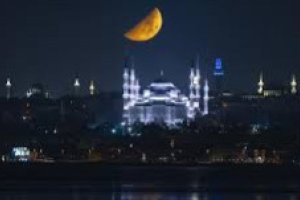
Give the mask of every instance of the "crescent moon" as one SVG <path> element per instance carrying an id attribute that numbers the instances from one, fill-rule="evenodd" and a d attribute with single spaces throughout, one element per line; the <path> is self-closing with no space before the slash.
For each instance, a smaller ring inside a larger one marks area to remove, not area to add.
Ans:
<path id="1" fill-rule="evenodd" d="M 132 41 L 139 42 L 144 42 L 152 39 L 158 34 L 162 27 L 163 21 L 162 15 L 159 9 L 158 8 L 154 8 L 147 16 L 131 29 L 123 35 L 126 37 L 126 38 Z"/>

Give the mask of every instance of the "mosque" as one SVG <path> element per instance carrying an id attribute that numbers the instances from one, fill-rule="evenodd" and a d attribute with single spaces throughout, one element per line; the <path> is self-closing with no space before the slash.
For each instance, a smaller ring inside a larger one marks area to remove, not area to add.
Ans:
<path id="1" fill-rule="evenodd" d="M 191 69 L 189 79 L 190 82 L 188 95 L 183 94 L 173 83 L 165 79 L 163 72 L 158 79 L 156 79 L 146 87 L 143 90 L 140 85 L 134 69 L 131 67 L 125 66 L 123 76 L 123 119 L 125 124 L 131 125 L 137 122 L 146 124 L 153 123 L 164 123 L 169 126 L 173 126 L 186 120 L 192 120 L 197 116 L 207 115 L 209 112 L 208 104 L 209 100 L 209 89 L 208 80 L 204 80 L 202 83 L 199 66 L 197 63 Z M 201 83 L 204 85 L 202 89 Z"/>

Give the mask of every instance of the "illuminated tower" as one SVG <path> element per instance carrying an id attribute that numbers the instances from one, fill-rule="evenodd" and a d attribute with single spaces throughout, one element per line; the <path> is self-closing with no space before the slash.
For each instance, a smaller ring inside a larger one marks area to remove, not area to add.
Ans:
<path id="1" fill-rule="evenodd" d="M 190 75 L 190 90 L 189 97 L 191 100 L 195 98 L 194 89 L 194 81 L 195 73 L 193 68 L 191 68 Z"/>
<path id="2" fill-rule="evenodd" d="M 221 58 L 217 58 L 215 61 L 214 75 L 215 79 L 215 84 L 216 94 L 217 96 L 221 96 L 223 91 L 223 82 L 224 72 L 222 63 L 222 59 Z"/>
<path id="3" fill-rule="evenodd" d="M 187 116 L 188 118 L 193 119 L 194 117 L 194 108 L 195 92 L 195 87 L 194 83 L 195 75 L 194 68 L 191 68 L 189 79 L 190 79 L 189 94 L 189 103 L 188 107 Z"/>
<path id="4" fill-rule="evenodd" d="M 134 101 L 137 101 L 139 98 L 140 91 L 140 87 L 139 80 L 135 80 L 134 89 Z"/>
<path id="5" fill-rule="evenodd" d="M 130 93 L 129 79 L 129 75 L 128 68 L 125 68 L 123 74 L 123 99 L 125 104 L 127 104 L 129 100 L 130 96 L 129 92 Z"/>
<path id="6" fill-rule="evenodd" d="M 6 83 L 6 98 L 9 99 L 11 98 L 11 88 L 12 86 L 10 78 L 7 78 Z"/>
<path id="7" fill-rule="evenodd" d="M 96 89 L 95 84 L 93 80 L 90 81 L 89 90 L 89 94 L 92 96 L 96 94 Z"/>
<path id="8" fill-rule="evenodd" d="M 131 122 L 130 118 L 130 114 L 129 110 L 131 106 L 133 106 L 135 101 L 138 96 L 138 95 L 140 88 L 139 84 L 135 77 L 135 72 L 132 66 L 133 66 L 133 62 L 131 58 L 127 58 L 125 64 L 123 75 L 123 119 L 126 124 Z"/>
<path id="9" fill-rule="evenodd" d="M 201 112 L 200 105 L 200 101 L 201 95 L 200 91 L 201 89 L 200 80 L 201 78 L 199 66 L 199 57 L 197 57 L 195 61 L 194 65 L 191 69 L 190 74 L 190 88 L 189 99 L 188 118 L 194 118 L 196 114 Z"/>
<path id="10" fill-rule="evenodd" d="M 74 85 L 73 83 L 74 91 L 75 96 L 79 96 L 80 92 L 80 83 L 79 78 L 77 75 L 74 80 Z"/>
<path id="11" fill-rule="evenodd" d="M 129 72 L 128 68 L 125 68 L 123 74 L 123 96 L 122 94 L 123 100 L 123 119 L 126 120 L 127 120 L 128 116 L 129 105 L 130 101 L 130 87 L 129 76 Z"/>
<path id="12" fill-rule="evenodd" d="M 130 91 L 130 100 L 132 104 L 135 99 L 136 91 L 135 87 L 136 83 L 135 71 L 132 67 L 130 70 L 130 81 L 129 85 Z"/>
<path id="13" fill-rule="evenodd" d="M 209 89 L 208 80 L 206 79 L 205 81 L 203 91 L 204 89 L 203 104 L 204 108 L 203 109 L 203 115 L 205 115 L 209 114 L 209 109 L 208 105 L 209 99 Z"/>
<path id="14" fill-rule="evenodd" d="M 291 83 L 290 82 L 291 89 L 291 94 L 295 95 L 296 93 L 297 95 L 297 82 L 296 77 L 293 73 Z"/>
<path id="15" fill-rule="evenodd" d="M 194 79 L 195 91 L 195 101 L 196 103 L 194 107 L 197 109 L 200 109 L 199 103 L 201 96 L 200 91 L 201 87 L 200 89 L 201 85 L 200 84 L 201 79 L 200 70 L 198 66 L 197 65 L 196 71 L 196 75 Z"/>
<path id="16" fill-rule="evenodd" d="M 262 95 L 264 90 L 264 86 L 263 73 L 261 73 L 260 76 L 258 84 L 258 94 Z"/>
<path id="17" fill-rule="evenodd" d="M 193 81 L 194 88 L 194 92 L 195 96 L 193 105 L 194 111 L 194 115 L 195 115 L 201 111 L 200 108 L 200 104 L 201 92 L 200 94 L 201 86 L 200 84 L 201 78 L 199 66 L 199 56 L 197 56 L 195 60 L 194 66 L 195 74 Z"/>

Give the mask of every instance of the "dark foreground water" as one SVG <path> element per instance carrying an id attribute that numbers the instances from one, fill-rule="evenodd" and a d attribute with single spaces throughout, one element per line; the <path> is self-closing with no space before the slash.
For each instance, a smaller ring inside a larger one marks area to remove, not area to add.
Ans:
<path id="1" fill-rule="evenodd" d="M 21 164 L 23 165 L 0 165 L 0 200 L 93 200 L 215 200 L 233 200 L 237 199 L 250 200 L 262 200 L 275 199 L 300 200 L 300 168 L 291 166 L 203 166 L 199 167 L 159 166 L 115 166 L 91 164 L 75 164 L 35 165 Z"/>
<path id="2" fill-rule="evenodd" d="M 3 200 L 241 200 L 266 200 L 270 199 L 279 200 L 295 200 L 299 199 L 299 195 L 295 194 L 277 193 L 273 194 L 269 193 L 209 193 L 192 193 L 170 192 L 153 192 L 149 193 L 145 192 L 141 193 L 132 192 L 116 193 L 82 193 L 74 191 L 70 192 L 46 193 L 33 192 L 13 193 L 15 192 L 3 193 L 0 194 L 0 199 Z"/>

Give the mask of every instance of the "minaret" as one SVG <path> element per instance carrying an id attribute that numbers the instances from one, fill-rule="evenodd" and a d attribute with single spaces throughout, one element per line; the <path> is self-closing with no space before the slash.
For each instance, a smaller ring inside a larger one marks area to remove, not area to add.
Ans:
<path id="1" fill-rule="evenodd" d="M 135 101 L 136 92 L 135 85 L 136 87 L 136 82 L 135 71 L 132 67 L 130 70 L 130 77 L 129 90 L 130 106 L 133 106 Z"/>
<path id="2" fill-rule="evenodd" d="M 139 80 L 136 79 L 135 81 L 134 90 L 134 99 L 136 102 L 139 98 L 140 90 Z"/>
<path id="3" fill-rule="evenodd" d="M 195 97 L 194 88 L 194 83 L 195 73 L 193 68 L 191 68 L 190 75 L 189 79 L 190 77 L 190 89 L 189 87 L 190 90 L 189 97 L 192 101 Z"/>
<path id="4" fill-rule="evenodd" d="M 95 84 L 93 80 L 90 81 L 89 89 L 89 93 L 92 97 L 93 96 L 96 94 L 96 89 Z"/>
<path id="5" fill-rule="evenodd" d="M 201 95 L 200 90 L 201 92 L 200 80 L 201 78 L 199 66 L 199 58 L 197 55 L 197 58 L 195 60 L 191 69 L 189 78 L 190 80 L 190 86 L 189 91 L 190 89 L 189 97 L 188 116 L 188 118 L 192 119 L 194 118 L 196 114 L 201 112 L 200 105 L 200 101 Z"/>
<path id="6" fill-rule="evenodd" d="M 125 68 L 123 74 L 123 97 L 124 105 L 128 103 L 130 96 L 130 88 L 129 75 L 128 68 Z"/>
<path id="7" fill-rule="evenodd" d="M 261 72 L 260 77 L 258 84 L 258 94 L 261 94 L 262 95 L 264 90 L 264 86 L 263 73 L 262 74 Z"/>
<path id="8" fill-rule="evenodd" d="M 128 68 L 124 68 L 123 77 L 123 108 L 123 117 L 124 123 L 128 123 L 129 112 L 130 94 L 130 89 L 129 72 Z"/>
<path id="9" fill-rule="evenodd" d="M 203 111 L 203 115 L 205 115 L 209 114 L 209 109 L 208 105 L 209 99 L 209 88 L 208 81 L 206 78 L 204 85 L 204 89 L 203 89 L 204 91 L 203 104 L 204 102 L 203 107 L 204 105 Z"/>
<path id="10" fill-rule="evenodd" d="M 127 124 L 130 123 L 130 114 L 129 110 L 132 105 L 134 97 L 135 97 L 136 90 L 135 89 L 136 84 L 135 81 L 135 73 L 133 69 L 132 68 L 132 63 L 130 57 L 128 58 L 126 58 L 124 71 L 123 74 L 123 96 L 122 94 L 123 100 L 123 122 Z"/>
<path id="11" fill-rule="evenodd" d="M 187 116 L 189 119 L 193 119 L 195 114 L 194 113 L 194 109 L 195 93 L 195 84 L 194 86 L 195 73 L 194 68 L 191 68 L 190 75 L 189 77 L 190 81 L 189 92 L 190 90 L 189 97 L 189 103 L 187 112 Z"/>
<path id="12" fill-rule="evenodd" d="M 195 98 L 194 89 L 194 83 L 195 73 L 193 68 L 191 68 L 190 77 L 190 92 L 189 96 L 190 100 L 193 100 Z"/>
<path id="13" fill-rule="evenodd" d="M 75 96 L 79 96 L 80 92 L 80 83 L 79 78 L 77 75 L 74 80 L 74 85 L 73 83 L 74 90 L 74 94 Z"/>
<path id="14" fill-rule="evenodd" d="M 199 104 L 201 96 L 200 91 L 201 87 L 200 89 L 200 82 L 201 78 L 200 73 L 200 69 L 198 68 L 198 64 L 196 70 L 196 75 L 194 79 L 195 91 L 195 97 L 194 108 L 197 109 L 195 110 L 200 112 L 200 108 Z"/>
<path id="15" fill-rule="evenodd" d="M 11 98 L 11 88 L 12 86 L 10 78 L 7 78 L 6 83 L 6 98 L 9 99 Z"/>
<path id="16" fill-rule="evenodd" d="M 295 95 L 296 93 L 297 95 L 297 82 L 296 77 L 293 73 L 291 83 L 290 82 L 291 89 L 291 94 Z"/>

